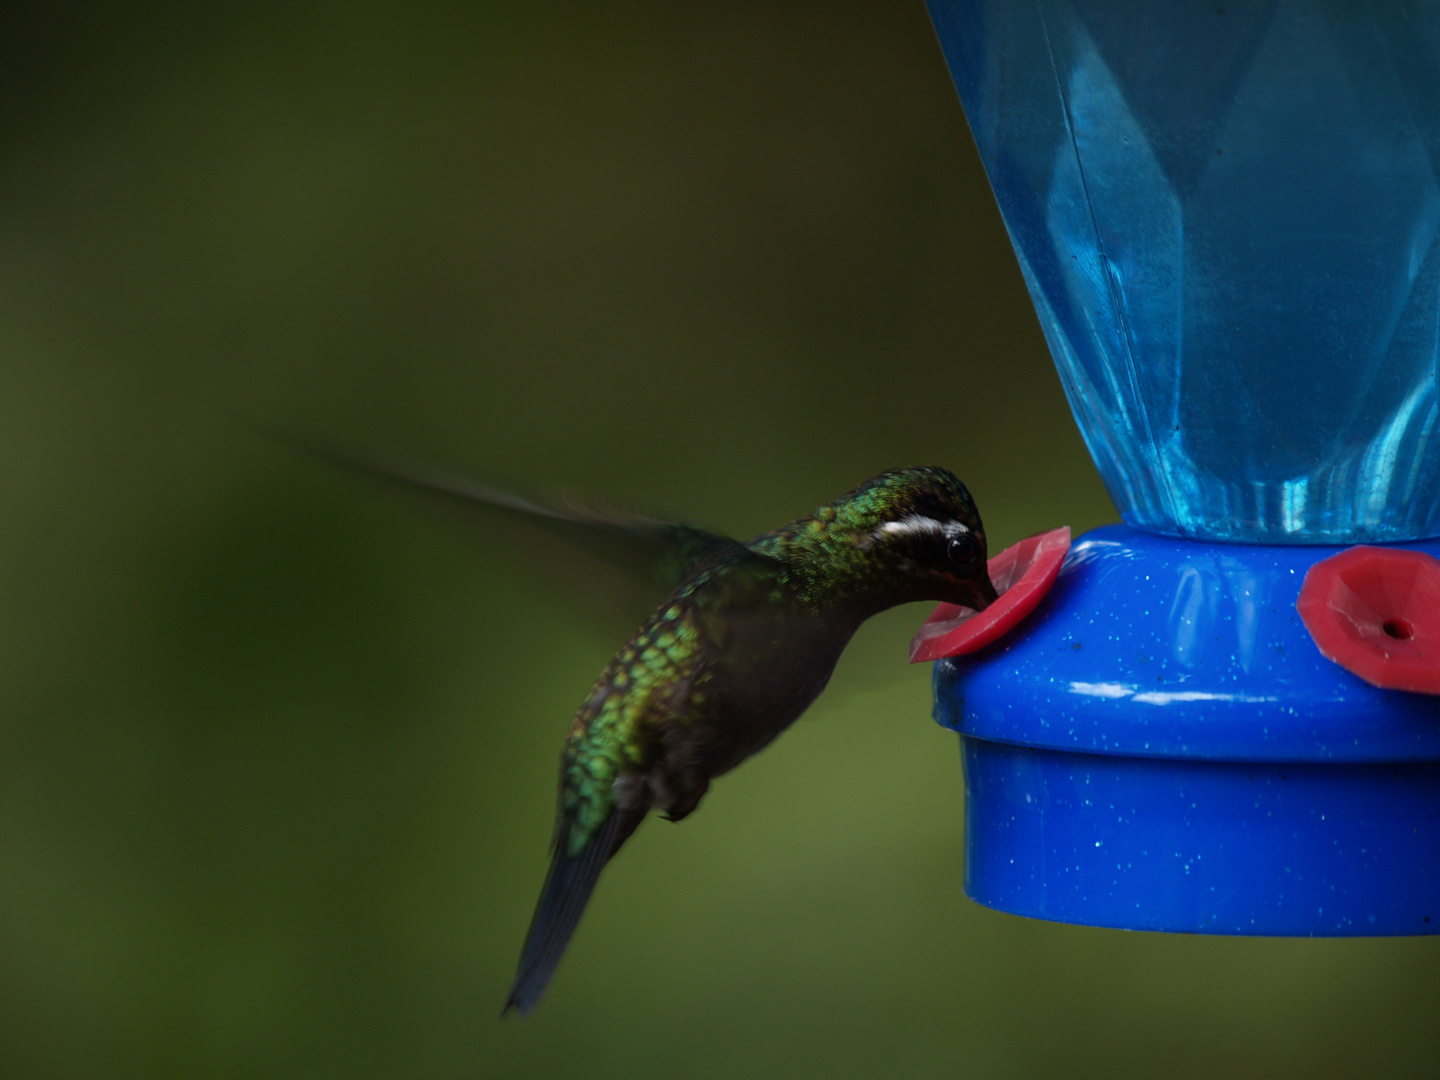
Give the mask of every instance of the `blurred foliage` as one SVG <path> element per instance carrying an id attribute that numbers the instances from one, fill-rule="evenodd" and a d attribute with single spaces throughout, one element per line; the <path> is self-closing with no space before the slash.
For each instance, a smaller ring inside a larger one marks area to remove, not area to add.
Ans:
<path id="1" fill-rule="evenodd" d="M 501 484 L 577 490 L 746 535 L 801 514 L 883 468 L 931 461 L 955 468 L 974 490 L 996 547 L 1060 522 L 1086 529 L 1114 517 L 1066 409 L 921 4 L 476 4 L 359 0 L 355 4 L 9 4 L 0 18 L 0 1000 L 0 1074 L 7 1077 L 1080 1076 L 1422 1076 L 1434 1073 L 1437 946 L 1431 940 L 1275 941 L 1140 935 L 1030 922 L 981 909 L 962 898 L 961 775 L 953 737 L 930 723 L 927 673 L 902 663 L 920 608 L 889 613 L 864 630 L 813 716 L 717 788 L 682 829 L 651 822 L 607 875 L 547 1002 L 525 1023 L 496 1019 L 544 868 L 560 734 L 609 651 L 510 580 L 510 552 L 477 548 L 450 526 L 252 435 L 235 415 L 403 449 Z"/>

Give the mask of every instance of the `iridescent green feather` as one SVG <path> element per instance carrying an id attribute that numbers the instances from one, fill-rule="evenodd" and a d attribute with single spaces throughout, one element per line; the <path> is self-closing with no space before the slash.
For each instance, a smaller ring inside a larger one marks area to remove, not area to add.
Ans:
<path id="1" fill-rule="evenodd" d="M 833 502 L 818 507 L 813 514 L 751 539 L 746 548 L 775 559 L 793 569 L 793 587 L 801 603 L 817 613 L 853 602 L 864 604 L 868 597 L 879 596 L 893 602 L 891 590 L 900 585 L 908 570 L 905 566 L 883 567 L 870 557 L 867 541 L 884 522 L 898 519 L 909 513 L 948 518 L 958 509 L 979 526 L 979 516 L 968 490 L 946 469 L 935 467 L 919 467 L 882 474 Z"/>
<path id="2" fill-rule="evenodd" d="M 615 805 L 614 783 L 623 772 L 641 770 L 647 765 L 649 720 L 673 719 L 679 695 L 693 695 L 702 663 L 702 643 L 699 613 L 691 602 L 692 585 L 649 619 L 639 632 L 611 661 L 572 723 L 563 754 L 561 812 L 569 826 L 565 837 L 569 855 L 577 855 L 606 819 Z"/>

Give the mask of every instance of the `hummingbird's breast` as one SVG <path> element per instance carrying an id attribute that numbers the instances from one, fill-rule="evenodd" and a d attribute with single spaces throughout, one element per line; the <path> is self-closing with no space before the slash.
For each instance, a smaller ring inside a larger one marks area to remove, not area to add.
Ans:
<path id="1" fill-rule="evenodd" d="M 854 626 L 842 626 L 784 613 L 772 617 L 732 620 L 723 641 L 710 656 L 685 705 L 686 716 L 667 731 L 660 769 L 674 775 L 672 785 L 682 790 L 695 785 L 682 782 L 686 776 L 705 782 L 728 771 L 769 744 L 807 709 L 826 686 L 843 649 L 854 632 Z"/>
<path id="2" fill-rule="evenodd" d="M 769 563 L 759 573 L 728 571 L 723 567 L 701 574 L 663 604 L 616 657 L 576 719 L 567 760 L 573 790 L 593 792 L 581 802 L 657 807 L 678 820 L 696 807 L 712 778 L 727 772 L 770 743 L 809 707 L 825 686 L 859 619 L 826 617 L 803 605 L 781 578 L 769 576 Z"/>

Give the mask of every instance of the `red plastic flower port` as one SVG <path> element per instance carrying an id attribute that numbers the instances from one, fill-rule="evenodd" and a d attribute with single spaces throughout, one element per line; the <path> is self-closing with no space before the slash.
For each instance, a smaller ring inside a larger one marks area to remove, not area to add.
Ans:
<path id="1" fill-rule="evenodd" d="M 1408 550 L 1359 546 L 1320 561 L 1308 570 L 1297 601 L 1297 611 L 1322 654 L 1376 687 L 1440 695 L 1440 561 L 1424 553 Z"/>
<path id="2" fill-rule="evenodd" d="M 974 652 L 997 640 L 1029 615 L 1055 582 L 1071 541 L 1071 530 L 1066 526 L 1025 539 L 994 556 L 988 561 L 988 572 L 1000 597 L 982 612 L 942 602 L 922 626 L 910 645 L 910 662 L 915 663 Z"/>

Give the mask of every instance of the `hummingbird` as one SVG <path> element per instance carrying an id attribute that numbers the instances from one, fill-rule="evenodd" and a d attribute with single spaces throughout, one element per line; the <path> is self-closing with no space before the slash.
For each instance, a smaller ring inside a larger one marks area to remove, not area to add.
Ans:
<path id="1" fill-rule="evenodd" d="M 550 864 L 502 1013 L 526 1014 L 539 1004 L 603 870 L 652 809 L 676 823 L 694 811 L 713 780 L 761 750 L 804 713 L 825 687 L 846 645 L 865 618 L 910 601 L 944 601 L 981 611 L 998 597 L 987 571 L 987 543 L 980 515 L 967 488 L 945 468 L 928 466 L 888 471 L 801 518 L 742 542 L 686 524 L 535 502 L 462 479 L 300 443 L 310 453 L 409 487 L 419 487 L 485 512 L 519 519 L 605 560 L 649 576 L 669 593 L 613 657 L 580 705 L 564 740 Z"/>
<path id="2" fill-rule="evenodd" d="M 933 599 L 981 610 L 998 596 L 987 573 L 987 545 L 980 516 L 966 487 L 945 468 L 922 467 L 886 472 L 806 516 L 743 543 L 686 526 L 653 526 L 673 536 L 672 571 L 680 573 L 677 586 L 606 666 L 573 718 L 561 755 L 559 808 L 549 868 L 503 1011 L 524 1015 L 540 1002 L 602 871 L 653 808 L 675 823 L 696 809 L 711 781 L 764 748 L 807 709 L 826 685 L 844 648 L 865 618 L 901 603 Z"/>

